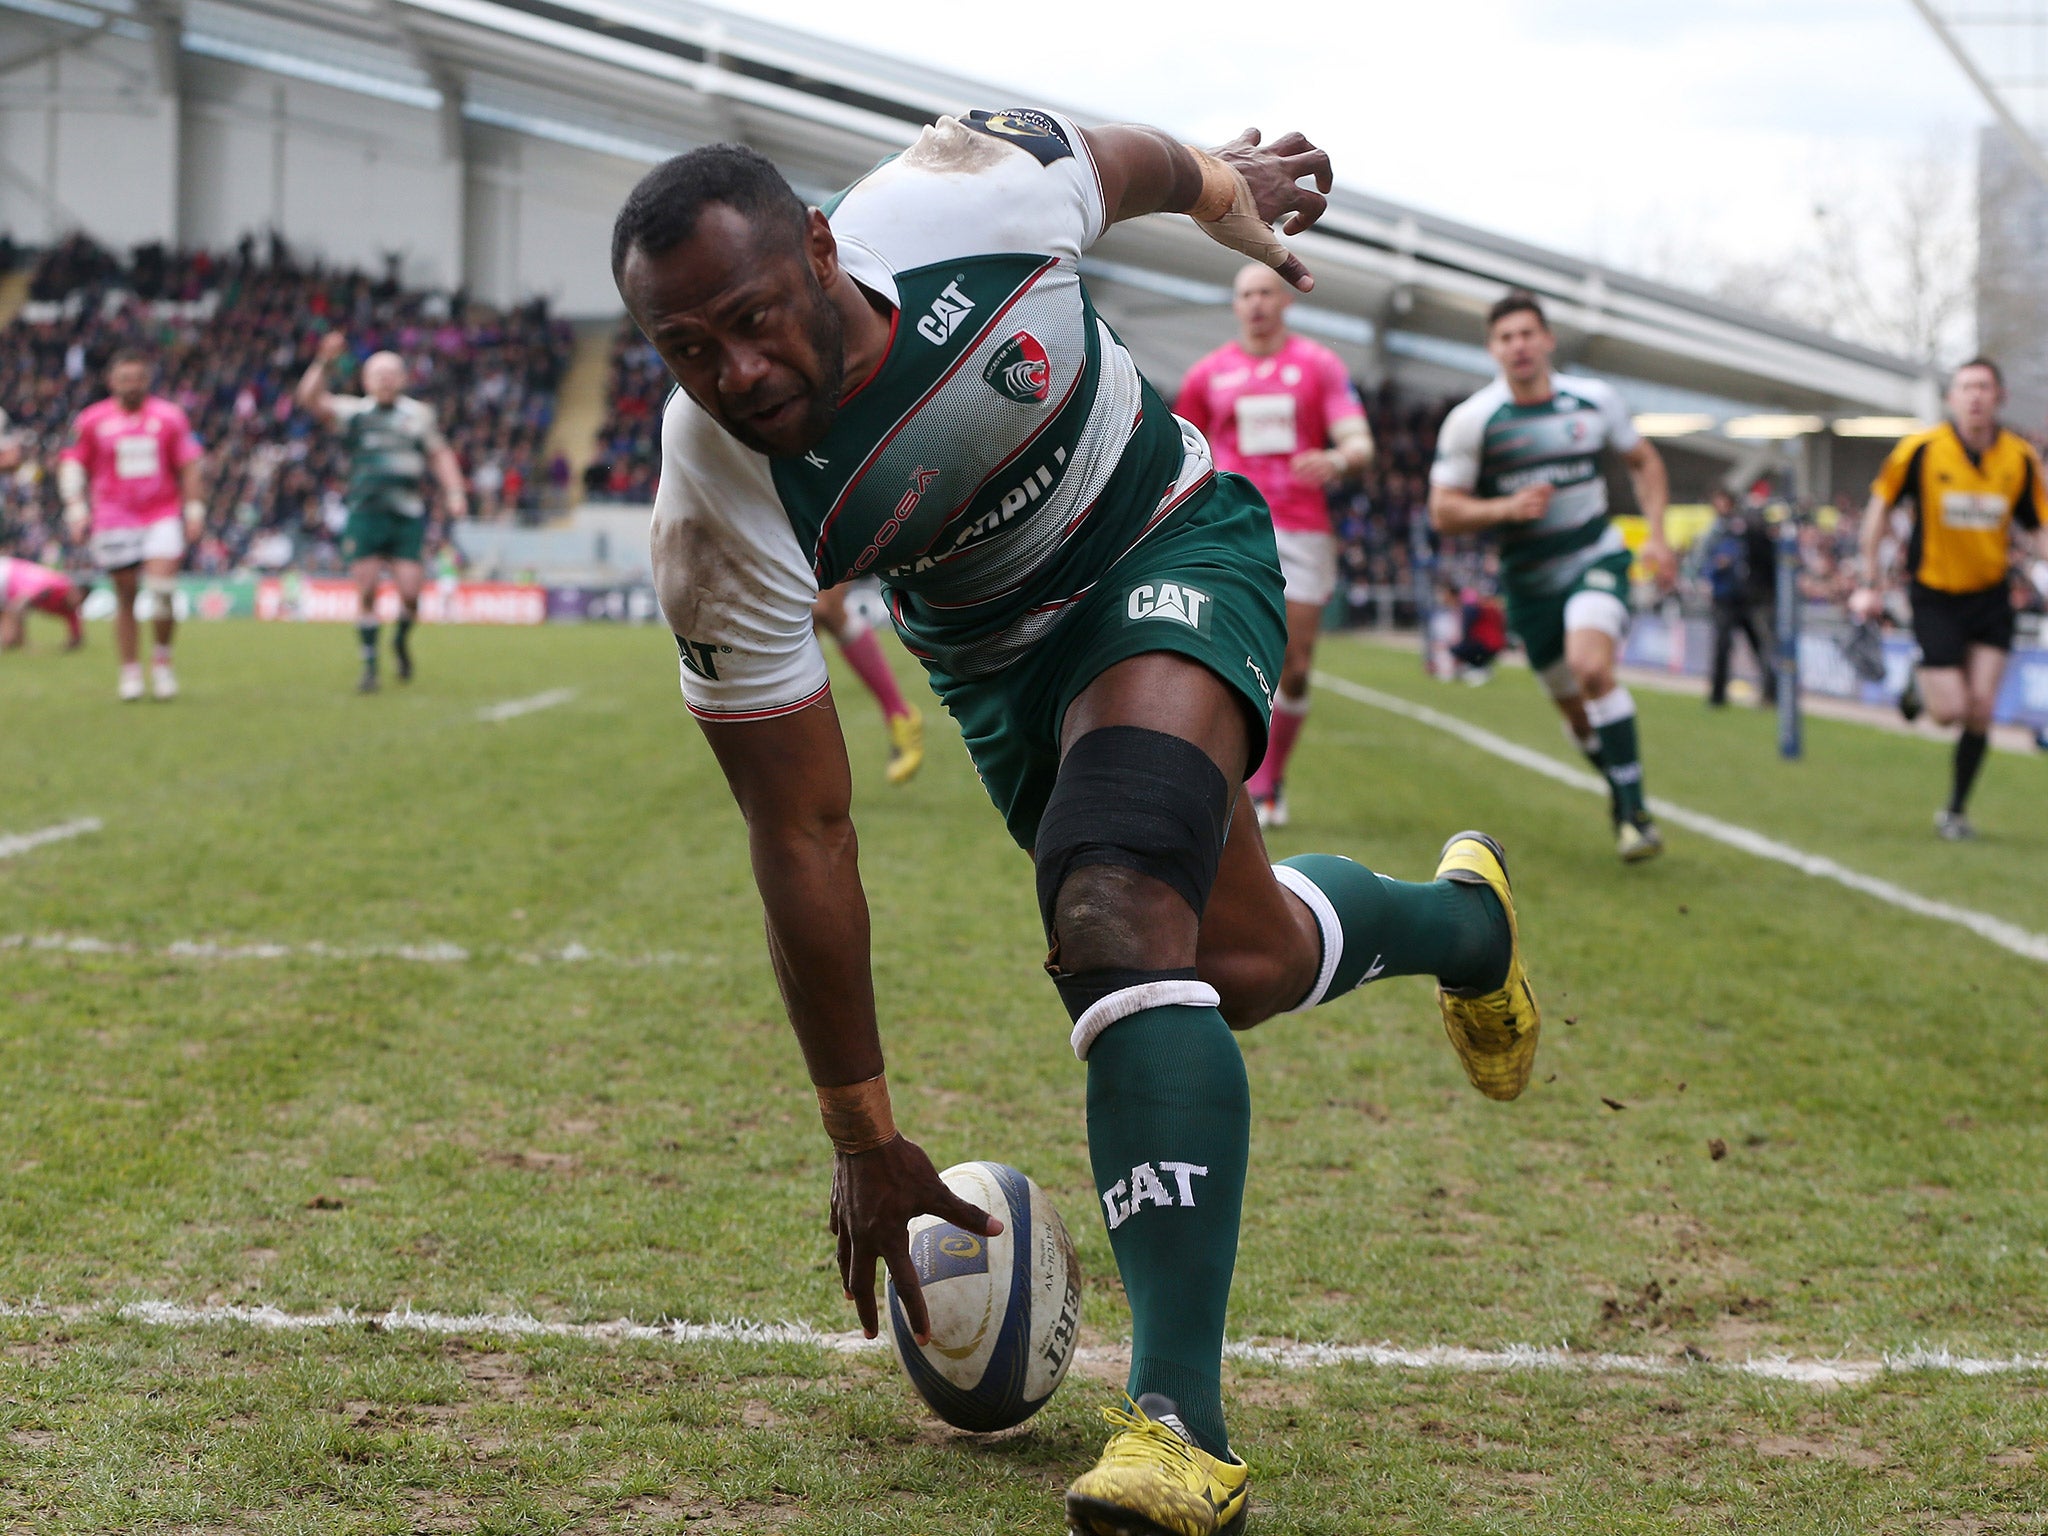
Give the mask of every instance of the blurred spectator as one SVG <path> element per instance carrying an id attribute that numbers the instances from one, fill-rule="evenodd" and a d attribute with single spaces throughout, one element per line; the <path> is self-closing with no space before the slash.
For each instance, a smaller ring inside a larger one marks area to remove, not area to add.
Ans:
<path id="1" fill-rule="evenodd" d="M 1764 702 L 1776 702 L 1776 676 L 1772 661 L 1772 629 L 1776 564 L 1775 543 L 1760 510 L 1744 510 L 1727 490 L 1718 487 L 1711 496 L 1716 519 L 1699 546 L 1699 571 L 1710 598 L 1713 627 L 1713 656 L 1708 703 L 1718 707 L 1726 704 L 1734 637 L 1738 631 L 1746 637 L 1762 681 Z"/>
<path id="2" fill-rule="evenodd" d="M 383 277 L 299 262 L 275 236 L 260 263 L 254 238 L 227 254 L 142 246 L 125 263 L 81 235 L 48 249 L 35 268 L 25 309 L 0 335 L 0 401 L 14 416 L 26 450 L 22 468 L 0 484 L 0 520 L 18 546 L 46 548 L 61 537 L 51 466 L 70 418 L 99 394 L 104 361 L 119 347 L 136 346 L 156 359 L 156 390 L 185 409 L 206 449 L 207 530 L 193 551 L 195 569 L 224 570 L 250 563 L 259 538 L 268 556 L 282 547 L 269 535 L 282 533 L 314 569 L 333 564 L 333 516 L 346 470 L 338 446 L 294 408 L 291 389 L 324 331 L 345 326 L 357 359 L 386 347 L 404 355 L 414 376 L 411 392 L 432 405 L 468 473 L 488 464 L 499 487 L 493 510 L 534 510 L 547 480 L 542 455 L 574 338 L 539 299 L 508 313 L 470 303 L 463 296 L 405 291 L 389 267 Z"/>

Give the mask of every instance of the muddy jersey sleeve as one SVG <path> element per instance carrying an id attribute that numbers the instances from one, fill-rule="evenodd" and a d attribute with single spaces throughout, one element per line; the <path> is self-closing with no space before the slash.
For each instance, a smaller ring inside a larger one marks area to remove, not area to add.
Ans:
<path id="1" fill-rule="evenodd" d="M 734 441 L 678 390 L 664 414 L 662 465 L 651 530 L 651 551 L 657 594 L 679 649 L 682 692 L 689 709 L 702 721 L 733 722 L 774 718 L 814 703 L 828 691 L 827 669 L 810 617 L 818 586 L 776 493 L 767 459 Z"/>

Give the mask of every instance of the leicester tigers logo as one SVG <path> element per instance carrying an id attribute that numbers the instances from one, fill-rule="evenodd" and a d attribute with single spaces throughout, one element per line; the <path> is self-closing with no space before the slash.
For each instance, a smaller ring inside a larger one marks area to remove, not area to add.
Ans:
<path id="1" fill-rule="evenodd" d="M 1040 404 L 1048 398 L 1051 380 L 1050 363 L 1044 348 L 1030 332 L 1021 329 L 1001 345 L 984 369 L 984 379 L 993 388 L 1008 398 L 1023 404 Z"/>

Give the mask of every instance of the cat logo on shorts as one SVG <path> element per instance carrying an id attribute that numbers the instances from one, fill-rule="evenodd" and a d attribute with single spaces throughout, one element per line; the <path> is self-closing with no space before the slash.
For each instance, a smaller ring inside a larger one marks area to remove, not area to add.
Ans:
<path id="1" fill-rule="evenodd" d="M 1126 608 L 1127 622 L 1162 620 L 1177 622 L 1198 630 L 1207 630 L 1207 609 L 1211 601 L 1209 594 L 1182 583 L 1161 582 L 1137 585 L 1128 593 Z"/>
<path id="2" fill-rule="evenodd" d="M 999 393 L 1021 404 L 1043 403 L 1048 397 L 1051 381 L 1049 358 L 1042 345 L 1028 330 L 1020 330 L 1001 345 L 984 369 L 983 379 Z"/>

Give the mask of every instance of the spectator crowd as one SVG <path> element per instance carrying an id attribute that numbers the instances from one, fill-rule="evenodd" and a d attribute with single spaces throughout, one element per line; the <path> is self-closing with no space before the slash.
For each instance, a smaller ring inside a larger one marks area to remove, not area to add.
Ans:
<path id="1" fill-rule="evenodd" d="M 275 236 L 263 247 L 248 237 L 230 254 L 140 246 L 124 260 L 82 236 L 72 236 L 39 257 L 22 311 L 0 333 L 0 398 L 23 452 L 21 467 L 0 486 L 0 531 L 20 552 L 46 560 L 84 557 L 66 546 L 53 468 L 78 410 L 105 394 L 105 364 L 120 349 L 137 348 L 154 361 L 156 392 L 183 408 L 205 448 L 202 477 L 209 517 L 189 563 L 209 574 L 245 566 L 335 569 L 347 466 L 338 441 L 293 405 L 293 390 L 323 333 L 340 327 L 349 339 L 337 389 L 353 390 L 355 366 L 377 349 L 400 352 L 412 373 L 407 392 L 431 405 L 470 482 L 474 515 L 489 517 L 538 510 L 545 492 L 567 481 L 567 465 L 545 462 L 545 446 L 574 337 L 540 299 L 509 312 L 474 303 L 464 294 L 405 289 L 397 279 L 395 259 L 382 277 L 300 260 Z"/>

